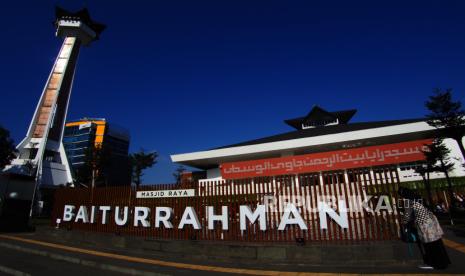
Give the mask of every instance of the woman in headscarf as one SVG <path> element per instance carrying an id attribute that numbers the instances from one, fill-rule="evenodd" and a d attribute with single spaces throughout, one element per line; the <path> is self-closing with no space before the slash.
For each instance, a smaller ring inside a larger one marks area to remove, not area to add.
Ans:
<path id="1" fill-rule="evenodd" d="M 423 257 L 425 265 L 419 267 L 425 269 L 445 269 L 450 263 L 449 257 L 442 241 L 443 231 L 435 215 L 423 205 L 420 197 L 412 190 L 405 188 L 399 188 L 398 195 L 404 199 L 404 213 L 402 219 L 403 226 L 412 222 L 415 226 L 418 234 L 418 237 L 423 247 Z"/>

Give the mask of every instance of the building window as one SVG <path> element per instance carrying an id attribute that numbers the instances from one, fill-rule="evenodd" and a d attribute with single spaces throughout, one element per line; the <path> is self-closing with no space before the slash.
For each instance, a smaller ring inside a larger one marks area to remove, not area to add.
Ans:
<path id="1" fill-rule="evenodd" d="M 333 120 L 329 120 L 317 121 L 311 121 L 302 123 L 302 129 L 305 129 L 319 127 L 324 126 L 335 125 L 339 124 L 339 120 L 337 119 Z"/>
<path id="2" fill-rule="evenodd" d="M 401 171 L 416 170 L 418 168 L 422 167 L 423 163 L 421 162 L 414 162 L 410 163 L 405 163 L 399 164 L 399 168 Z"/>

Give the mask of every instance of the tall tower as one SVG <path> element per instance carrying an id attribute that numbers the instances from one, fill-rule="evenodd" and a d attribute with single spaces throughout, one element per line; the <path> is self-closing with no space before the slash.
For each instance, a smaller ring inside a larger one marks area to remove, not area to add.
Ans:
<path id="1" fill-rule="evenodd" d="M 56 36 L 61 37 L 64 41 L 56 59 L 32 118 L 26 136 L 17 147 L 18 153 L 17 157 L 4 171 L 11 178 L 24 179 L 20 182 L 33 182 L 35 187 L 48 188 L 73 182 L 71 172 L 62 141 L 65 123 L 77 61 L 81 45 L 85 46 L 98 39 L 105 26 L 92 20 L 87 9 L 83 9 L 76 12 L 70 12 L 56 6 L 56 18 L 54 24 L 56 28 Z M 19 193 L 20 199 L 28 199 L 27 192 Z"/>

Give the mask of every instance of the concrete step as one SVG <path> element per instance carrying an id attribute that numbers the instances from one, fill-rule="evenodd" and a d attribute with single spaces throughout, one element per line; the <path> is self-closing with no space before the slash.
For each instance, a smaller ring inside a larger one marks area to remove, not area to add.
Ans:
<path id="1" fill-rule="evenodd" d="M 150 238 L 127 236 L 120 236 L 115 234 L 86 232 L 77 230 L 58 229 L 40 226 L 34 236 L 44 241 L 55 242 L 98 250 L 121 254 L 140 256 L 144 257 L 176 259 L 180 261 L 193 262 L 215 261 L 216 263 L 235 264 L 260 264 L 287 265 L 292 264 L 310 267 L 325 267 L 329 268 L 340 267 L 397 267 L 414 266 L 421 263 L 421 256 L 416 244 L 408 245 L 399 241 L 327 243 L 322 242 L 314 243 L 308 243 L 304 245 L 273 243 L 248 243 L 212 241 L 182 240 L 163 240 Z"/>

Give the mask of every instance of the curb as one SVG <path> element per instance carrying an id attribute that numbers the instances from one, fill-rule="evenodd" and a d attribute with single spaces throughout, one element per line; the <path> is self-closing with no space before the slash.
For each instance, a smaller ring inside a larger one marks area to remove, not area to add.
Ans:
<path id="1" fill-rule="evenodd" d="M 37 255 L 44 257 L 48 257 L 52 259 L 74 264 L 79 264 L 84 266 L 98 269 L 106 271 L 116 272 L 124 274 L 140 276 L 165 276 L 168 274 L 164 274 L 146 271 L 138 270 L 131 268 L 124 267 L 118 266 L 86 260 L 61 254 L 53 253 L 43 250 L 38 250 L 3 242 L 0 242 L 0 247 L 22 252 L 30 254 Z M 22 272 L 16 271 L 6 268 L 4 268 L 9 270 L 2 270 L 3 267 L 0 267 L 0 272 L 4 272 L 13 275 L 19 275 L 18 272 L 22 275 L 29 275 Z"/>
<path id="2" fill-rule="evenodd" d="M 344 243 L 339 244 L 329 243 L 310 243 L 305 245 L 272 243 L 268 244 L 239 243 L 181 240 L 163 240 L 130 236 L 119 236 L 106 233 L 100 233 L 77 231 L 73 231 L 49 228 L 40 228 L 36 234 L 41 240 L 54 242 L 59 241 L 66 244 L 89 247 L 94 249 L 126 254 L 165 259 L 174 259 L 189 262 L 212 262 L 230 264 L 240 264 L 249 265 L 253 264 L 286 265 L 296 265 L 310 267 L 351 267 L 410 266 L 421 262 L 421 255 L 415 246 L 411 257 L 407 245 L 399 241 Z"/>

